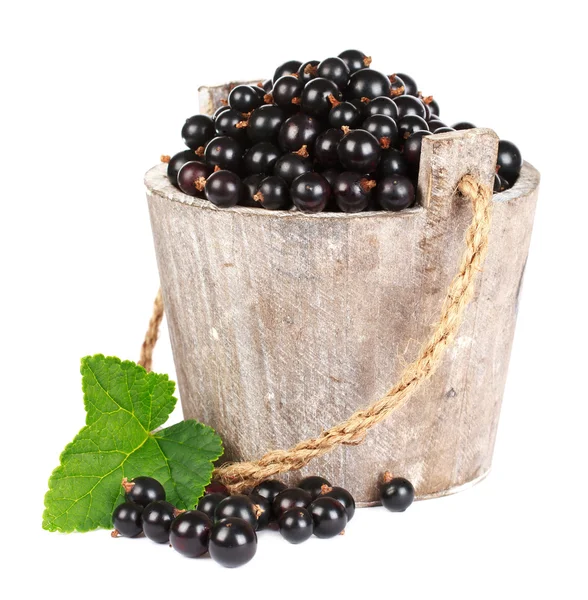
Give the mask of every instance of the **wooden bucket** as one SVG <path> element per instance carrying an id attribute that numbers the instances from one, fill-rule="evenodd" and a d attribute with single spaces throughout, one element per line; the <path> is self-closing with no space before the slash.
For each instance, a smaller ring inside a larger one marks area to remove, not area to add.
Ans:
<path id="1" fill-rule="evenodd" d="M 164 164 L 149 170 L 145 179 L 154 240 L 184 416 L 197 419 L 216 429 L 226 445 L 224 460 L 252 460 L 272 449 L 288 448 L 349 417 L 357 409 L 379 398 L 394 384 L 406 363 L 412 360 L 434 326 L 464 246 L 464 233 L 471 219 L 471 206 L 454 192 L 461 177 L 469 173 L 491 187 L 495 170 L 498 138 L 490 129 L 478 129 L 424 137 L 418 192 L 420 206 L 400 212 L 330 213 L 308 214 L 241 207 L 218 209 L 206 201 L 186 196 L 168 183 Z M 305 474 L 319 474 L 351 491 L 360 505 L 377 504 L 377 478 L 385 469 L 413 481 L 419 499 L 446 495 L 484 478 L 490 467 L 538 191 L 539 173 L 526 162 L 514 188 L 493 197 L 493 219 L 488 256 L 461 329 L 435 375 L 399 411 L 369 432 L 361 445 L 339 447 L 299 472 L 285 476 L 293 482 Z M 201 90 L 201 110 L 210 113 L 227 94 L 227 86 Z"/>

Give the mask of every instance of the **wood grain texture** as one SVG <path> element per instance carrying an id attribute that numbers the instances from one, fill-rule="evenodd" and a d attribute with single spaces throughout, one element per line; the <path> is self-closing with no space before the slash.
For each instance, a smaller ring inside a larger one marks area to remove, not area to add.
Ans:
<path id="1" fill-rule="evenodd" d="M 154 167 L 146 176 L 148 200 L 165 305 L 185 418 L 197 418 L 217 429 L 226 444 L 225 460 L 253 460 L 271 449 L 286 448 L 342 420 L 385 393 L 431 331 L 463 247 L 463 235 L 472 215 L 468 205 L 454 193 L 459 178 L 469 172 L 491 185 L 498 138 L 489 130 L 472 130 L 424 138 L 419 193 L 423 206 L 399 213 L 321 214 L 316 215 L 249 208 L 217 209 L 207 202 L 186 196 L 168 184 L 163 166 Z M 362 445 L 339 448 L 289 478 L 293 481 L 306 474 L 318 473 L 351 491 L 362 506 L 377 502 L 376 477 L 386 469 L 413 480 L 419 498 L 445 494 L 485 476 L 490 466 L 538 190 L 539 174 L 527 163 L 515 187 L 494 197 L 494 214 L 489 253 L 477 292 L 455 343 L 432 380 L 390 419 L 370 432 Z"/>

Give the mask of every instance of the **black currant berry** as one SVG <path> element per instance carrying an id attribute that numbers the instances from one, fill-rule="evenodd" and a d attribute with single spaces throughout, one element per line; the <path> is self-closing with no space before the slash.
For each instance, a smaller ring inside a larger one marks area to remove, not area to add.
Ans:
<path id="1" fill-rule="evenodd" d="M 194 160 L 187 163 L 181 168 L 178 174 L 178 186 L 182 192 L 188 195 L 201 198 L 205 198 L 204 191 L 204 187 L 206 180 L 212 172 L 212 167 L 201 161 Z"/>
<path id="2" fill-rule="evenodd" d="M 276 142 L 280 129 L 286 118 L 286 115 L 282 109 L 277 106 L 271 105 L 264 105 L 253 111 L 250 116 L 245 130 L 251 142 L 256 143 L 262 141 Z"/>
<path id="3" fill-rule="evenodd" d="M 428 122 L 429 130 L 434 133 L 437 129 L 442 128 L 446 128 L 447 126 L 445 123 L 440 120 L 436 119 L 433 119 Z"/>
<path id="4" fill-rule="evenodd" d="M 343 51 L 343 52 L 338 55 L 347 66 L 351 74 L 355 72 L 369 67 L 372 61 L 371 57 L 366 56 L 363 52 L 353 49 Z"/>
<path id="5" fill-rule="evenodd" d="M 142 518 L 143 506 L 136 503 L 127 501 L 116 507 L 113 513 L 112 519 L 113 525 L 115 529 L 112 533 L 113 537 L 121 536 L 128 537 L 135 537 L 142 532 Z"/>
<path id="6" fill-rule="evenodd" d="M 296 178 L 304 173 L 312 172 L 312 161 L 306 156 L 295 153 L 289 153 L 281 156 L 276 163 L 274 167 L 273 173 L 286 181 L 289 186 Z"/>
<path id="7" fill-rule="evenodd" d="M 308 508 L 308 510 L 313 520 L 314 529 L 313 532 L 315 536 L 323 539 L 333 537 L 340 534 L 344 530 L 348 520 L 346 511 L 342 504 L 333 498 L 321 496 L 314 500 Z"/>
<path id="8" fill-rule="evenodd" d="M 319 78 L 325 78 L 335 83 L 340 90 L 344 90 L 347 86 L 350 74 L 350 70 L 345 61 L 339 57 L 331 57 L 323 60 L 318 66 L 317 73 Z"/>
<path id="9" fill-rule="evenodd" d="M 384 475 L 384 480 L 380 487 L 380 498 L 383 506 L 387 509 L 393 512 L 402 512 L 412 504 L 415 494 L 414 488 L 410 481 L 400 477 L 394 478 L 387 471 Z"/>
<path id="10" fill-rule="evenodd" d="M 156 480 L 150 477 L 141 476 L 133 479 L 129 482 L 126 477 L 122 481 L 122 486 L 125 491 L 125 497 L 128 502 L 133 502 L 143 507 L 152 502 L 166 499 L 165 491 L 162 485 Z"/>
<path id="11" fill-rule="evenodd" d="M 319 164 L 326 168 L 336 166 L 339 160 L 337 149 L 338 145 L 344 134 L 341 129 L 332 128 L 325 131 L 317 137 L 314 148 L 314 155 Z"/>
<path id="12" fill-rule="evenodd" d="M 385 75 L 377 71 L 367 68 L 364 69 L 354 72 L 350 77 L 346 93 L 347 99 L 357 99 L 366 98 L 373 99 L 379 96 L 390 96 L 390 79 Z"/>
<path id="13" fill-rule="evenodd" d="M 213 204 L 221 208 L 227 208 L 237 205 L 244 195 L 243 186 L 241 180 L 235 173 L 227 170 L 220 170 L 212 173 L 206 182 L 205 189 L 206 198 Z"/>
<path id="14" fill-rule="evenodd" d="M 424 118 L 414 115 L 409 115 L 402 118 L 397 122 L 399 135 L 401 142 L 409 138 L 414 133 L 418 131 L 428 131 L 428 125 Z"/>
<path id="15" fill-rule="evenodd" d="M 369 173 L 374 172 L 378 164 L 381 151 L 380 143 L 371 133 L 361 130 L 351 130 L 342 139 L 338 147 L 338 154 L 341 164 L 348 170 L 363 173 Z"/>
<path id="16" fill-rule="evenodd" d="M 452 132 L 456 131 L 456 130 L 450 127 L 440 127 L 436 129 L 434 133 L 436 134 L 441 133 L 445 133 Z"/>
<path id="17" fill-rule="evenodd" d="M 198 157 L 193 150 L 184 150 L 172 156 L 167 165 L 167 176 L 170 182 L 176 187 L 178 187 L 178 173 L 182 166 L 188 162 L 193 161 L 198 159 Z"/>
<path id="18" fill-rule="evenodd" d="M 263 81 L 261 86 L 264 90 L 266 93 L 270 93 L 273 86 L 273 82 L 272 79 L 268 79 L 264 81 Z"/>
<path id="19" fill-rule="evenodd" d="M 401 79 L 404 85 L 405 89 L 405 94 L 412 96 L 418 96 L 418 87 L 414 79 L 410 76 L 406 74 L 402 73 L 396 73 L 397 77 Z"/>
<path id="20" fill-rule="evenodd" d="M 279 480 L 272 479 L 263 481 L 251 490 L 251 495 L 258 495 L 263 497 L 272 502 L 279 493 L 287 489 L 287 485 Z"/>
<path id="21" fill-rule="evenodd" d="M 229 490 L 224 484 L 217 480 L 213 479 L 205 488 L 204 492 L 205 494 L 220 493 L 224 494 L 228 496 L 229 494 Z"/>
<path id="22" fill-rule="evenodd" d="M 255 555 L 257 548 L 257 537 L 255 531 L 248 522 L 238 518 L 232 517 L 223 520 L 214 524 L 212 528 L 208 547 L 211 558 L 223 566 L 231 568 L 243 565 L 250 561 Z"/>
<path id="23" fill-rule="evenodd" d="M 176 514 L 176 510 L 174 506 L 165 501 L 157 501 L 147 505 L 143 511 L 142 517 L 143 531 L 146 537 L 151 540 L 158 543 L 167 543 L 169 540 L 169 536 L 171 524 Z"/>
<path id="24" fill-rule="evenodd" d="M 409 115 L 415 115 L 425 119 L 427 113 L 423 102 L 419 98 L 412 96 L 405 95 L 397 97 L 394 101 L 398 109 L 398 118 L 401 119 Z"/>
<path id="25" fill-rule="evenodd" d="M 432 96 L 428 96 L 423 99 L 423 101 L 429 110 L 431 115 L 431 120 L 435 117 L 439 118 L 440 114 L 440 109 L 438 104 Z"/>
<path id="26" fill-rule="evenodd" d="M 263 87 L 263 83 L 259 82 L 258 84 L 252 85 L 250 86 L 263 102 L 265 101 L 266 92 L 267 93 Z"/>
<path id="27" fill-rule="evenodd" d="M 346 101 L 354 106 L 358 110 L 360 115 L 359 122 L 363 121 L 368 116 L 367 112 L 367 108 L 371 101 L 367 97 L 362 99 L 351 99 Z"/>
<path id="28" fill-rule="evenodd" d="M 274 84 L 272 91 L 273 102 L 278 106 L 286 110 L 293 111 L 301 102 L 301 96 L 305 83 L 298 78 L 290 75 L 286 75 L 278 79 Z"/>
<path id="29" fill-rule="evenodd" d="M 391 117 L 384 115 L 377 114 L 367 118 L 362 124 L 362 128 L 372 134 L 379 142 L 382 148 L 386 149 L 398 145 L 398 128 L 396 123 Z"/>
<path id="30" fill-rule="evenodd" d="M 495 173 L 493 188 L 493 192 L 496 194 L 508 189 L 509 186 L 507 181 L 499 175 Z"/>
<path id="31" fill-rule="evenodd" d="M 347 514 L 347 518 L 348 522 L 352 519 L 355 513 L 355 500 L 349 491 L 341 487 L 334 487 L 323 485 L 320 496 L 332 498 L 340 503 L 344 508 Z"/>
<path id="32" fill-rule="evenodd" d="M 272 503 L 272 511 L 275 518 L 279 518 L 284 512 L 293 508 L 305 508 L 313 501 L 310 493 L 305 490 L 298 488 L 289 488 L 279 493 L 274 499 Z M 314 172 L 312 175 L 316 175 Z"/>
<path id="33" fill-rule="evenodd" d="M 343 212 L 354 213 L 363 211 L 368 205 L 371 194 L 371 190 L 376 186 L 376 182 L 365 177 L 358 173 L 346 171 L 338 176 L 333 187 L 333 192 L 338 208 Z"/>
<path id="34" fill-rule="evenodd" d="M 206 146 L 204 156 L 206 163 L 212 166 L 217 166 L 221 168 L 236 172 L 240 171 L 242 163 L 242 158 L 243 150 L 241 144 L 236 140 L 228 136 L 219 136 L 211 140 Z"/>
<path id="35" fill-rule="evenodd" d="M 205 514 L 214 522 L 214 517 L 217 506 L 219 505 L 221 501 L 228 497 L 228 494 L 218 492 L 214 493 L 207 494 L 201 497 L 197 505 L 197 510 Z"/>
<path id="36" fill-rule="evenodd" d="M 337 168 L 332 168 L 321 171 L 321 175 L 327 180 L 332 189 L 338 176 L 339 176 L 340 172 Z M 334 209 L 332 200 L 334 200 L 334 196 L 331 196 L 331 201 L 327 206 L 326 210 L 330 210 Z"/>
<path id="37" fill-rule="evenodd" d="M 274 175 L 265 178 L 260 184 L 258 190 L 254 196 L 254 200 L 263 207 L 270 210 L 285 210 L 291 207 L 291 203 L 289 189 L 289 184 L 280 176 Z"/>
<path id="38" fill-rule="evenodd" d="M 274 83 L 281 77 L 285 75 L 291 75 L 297 73 L 302 63 L 299 61 L 293 60 L 289 60 L 284 63 L 278 67 L 274 73 L 273 80 Z"/>
<path id="39" fill-rule="evenodd" d="M 244 187 L 243 195 L 239 203 L 240 205 L 245 206 L 259 208 L 259 203 L 252 198 L 256 194 L 261 182 L 266 176 L 265 174 L 253 174 L 255 175 L 250 175 L 243 180 L 243 189 Z"/>
<path id="40" fill-rule="evenodd" d="M 307 540 L 312 536 L 314 527 L 312 517 L 306 508 L 293 508 L 284 512 L 278 520 L 279 529 L 280 533 L 285 540 L 293 544 L 298 544 Z"/>
<path id="41" fill-rule="evenodd" d="M 307 114 L 317 118 L 327 117 L 332 107 L 343 99 L 340 90 L 334 82 L 324 78 L 318 77 L 306 83 L 302 92 L 301 99 L 301 106 L 303 111 Z"/>
<path id="42" fill-rule="evenodd" d="M 453 125 L 452 124 L 452 128 L 456 130 L 464 130 L 473 129 L 477 127 L 473 124 L 474 123 L 469 122 L 459 122 Z"/>
<path id="43" fill-rule="evenodd" d="M 250 148 L 246 153 L 243 159 L 244 170 L 248 174 L 253 174 L 262 173 L 266 174 L 270 173 L 281 154 L 280 150 L 276 146 L 270 142 L 259 142 Z"/>
<path id="44" fill-rule="evenodd" d="M 299 150 L 304 145 L 311 150 L 314 142 L 322 130 L 320 122 L 316 119 L 303 113 L 297 113 L 286 120 L 281 127 L 278 138 L 279 145 L 284 152 L 290 152 Z"/>
<path id="45" fill-rule="evenodd" d="M 408 165 L 403 154 L 399 150 L 391 148 L 387 150 L 382 151 L 378 168 L 378 176 L 400 175 L 404 175 L 408 173 Z"/>
<path id="46" fill-rule="evenodd" d="M 418 131 L 411 135 L 405 142 L 403 151 L 405 159 L 409 166 L 409 170 L 415 175 L 418 175 L 422 145 L 422 138 L 431 135 L 431 132 L 427 131 Z"/>
<path id="47" fill-rule="evenodd" d="M 398 109 L 393 99 L 385 96 L 381 96 L 373 99 L 369 103 L 365 104 L 364 114 L 368 117 L 376 115 L 385 115 L 397 121 L 398 115 Z"/>
<path id="48" fill-rule="evenodd" d="M 360 120 L 361 112 L 355 105 L 350 102 L 341 102 L 332 107 L 329 113 L 328 118 L 329 125 L 334 128 L 339 128 L 343 126 L 347 126 L 352 128 L 356 126 Z"/>
<path id="49" fill-rule="evenodd" d="M 228 103 L 231 108 L 242 113 L 247 113 L 257 108 L 263 104 L 263 96 L 260 97 L 260 94 L 249 85 L 238 85 L 232 89 L 228 97 Z"/>
<path id="50" fill-rule="evenodd" d="M 251 494 L 250 498 L 254 505 L 257 517 L 257 531 L 267 528 L 273 517 L 272 508 L 272 503 L 267 499 L 259 495 Z"/>
<path id="51" fill-rule="evenodd" d="M 403 80 L 397 74 L 389 75 L 390 89 L 389 95 L 394 98 L 402 96 L 406 94 L 406 87 Z"/>
<path id="52" fill-rule="evenodd" d="M 413 203 L 415 199 L 415 190 L 411 180 L 405 176 L 399 175 L 397 176 L 387 176 L 378 181 L 375 193 L 376 200 L 383 210 L 394 211 L 398 211 L 410 207 Z"/>
<path id="53" fill-rule="evenodd" d="M 306 212 L 321 212 L 327 204 L 331 195 L 331 189 L 327 181 L 318 173 L 311 172 L 300 175 L 293 181 L 290 192 L 293 203 L 300 210 Z"/>
<path id="54" fill-rule="evenodd" d="M 322 486 L 326 485 L 330 487 L 330 482 L 324 478 L 320 476 L 312 475 L 314 476 L 308 476 L 302 479 L 297 485 L 298 488 L 303 489 L 310 493 L 312 500 L 313 500 L 322 494 Z M 323 172 L 323 177 L 325 174 Z"/>
<path id="55" fill-rule="evenodd" d="M 317 68 L 320 61 L 312 60 L 306 62 L 301 65 L 297 72 L 299 80 L 305 84 L 306 83 L 317 76 Z"/>
<path id="56" fill-rule="evenodd" d="M 214 123 L 217 136 L 229 136 L 243 142 L 247 139 L 247 128 L 248 124 L 242 113 L 234 109 L 230 108 L 229 109 L 220 114 Z"/>
<path id="57" fill-rule="evenodd" d="M 515 183 L 520 173 L 523 163 L 522 156 L 518 148 L 511 142 L 504 140 L 499 140 L 497 163 L 498 172 L 501 177 L 505 179 L 512 185 Z"/>
<path id="58" fill-rule="evenodd" d="M 216 121 L 219 115 L 226 111 L 226 110 L 230 110 L 229 106 L 223 104 L 216 109 L 212 117 L 213 121 Z"/>
<path id="59" fill-rule="evenodd" d="M 238 494 L 223 499 L 218 505 L 215 511 L 215 521 L 220 521 L 224 519 L 234 517 L 245 520 L 255 529 L 257 528 L 257 521 L 256 508 L 248 495 Z"/>
<path id="60" fill-rule="evenodd" d="M 213 120 L 208 115 L 195 115 L 186 120 L 181 132 L 185 145 L 194 150 L 206 144 L 214 136 L 215 126 Z"/>
<path id="61" fill-rule="evenodd" d="M 184 512 L 174 519 L 171 525 L 170 530 L 169 540 L 173 548 L 181 554 L 190 558 L 195 558 L 205 554 L 208 550 L 209 540 L 212 527 L 212 521 L 207 515 L 198 510 L 194 510 Z"/>

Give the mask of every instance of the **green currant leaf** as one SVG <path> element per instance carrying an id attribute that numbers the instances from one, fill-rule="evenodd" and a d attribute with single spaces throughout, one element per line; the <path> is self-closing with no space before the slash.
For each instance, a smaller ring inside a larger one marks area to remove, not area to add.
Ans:
<path id="1" fill-rule="evenodd" d="M 143 475 L 154 477 L 165 487 L 167 500 L 180 509 L 192 509 L 210 481 L 214 461 L 223 454 L 222 442 L 213 429 L 193 420 L 187 420 L 158 431 L 152 431 L 164 423 L 177 402 L 173 395 L 175 384 L 165 375 L 150 373 L 135 363 L 101 355 L 82 358 L 81 372 L 85 406 L 87 413 L 86 424 L 61 454 L 60 464 L 50 476 L 42 527 L 51 531 L 72 532 L 111 527 L 112 511 L 125 497 L 120 483 L 123 477 L 132 478 Z"/>

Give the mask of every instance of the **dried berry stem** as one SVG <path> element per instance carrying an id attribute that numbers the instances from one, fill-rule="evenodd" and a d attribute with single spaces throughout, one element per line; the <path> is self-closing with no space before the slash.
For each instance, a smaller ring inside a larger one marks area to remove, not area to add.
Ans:
<path id="1" fill-rule="evenodd" d="M 306 158 L 309 156 L 307 145 L 303 145 L 300 149 L 292 153 L 301 157 Z"/>
<path id="2" fill-rule="evenodd" d="M 114 529 L 110 534 L 112 538 L 115 538 L 120 537 L 120 532 L 116 529 Z"/>
<path id="3" fill-rule="evenodd" d="M 367 56 L 363 58 L 363 63 L 365 67 L 369 67 L 371 65 L 372 61 L 372 57 L 371 56 Z"/>
<path id="4" fill-rule="evenodd" d="M 371 101 L 370 98 L 366 97 L 361 97 L 360 101 L 365 104 L 367 104 Z"/>
<path id="5" fill-rule="evenodd" d="M 273 102 L 273 95 L 270 93 L 266 93 L 268 94 L 265 94 L 263 99 L 266 104 L 272 104 Z"/>
<path id="6" fill-rule="evenodd" d="M 332 106 L 333 107 L 337 106 L 342 103 L 336 99 L 333 94 L 329 94 L 328 98 Z"/>
<path id="7" fill-rule="evenodd" d="M 374 180 L 366 179 L 365 178 L 360 180 L 360 186 L 364 192 L 368 192 L 374 188 L 377 184 L 378 183 Z"/>
<path id="8" fill-rule="evenodd" d="M 321 494 L 323 495 L 328 493 L 332 491 L 333 488 L 330 486 L 326 484 L 323 484 L 321 487 Z"/>
<path id="9" fill-rule="evenodd" d="M 204 190 L 206 182 L 206 179 L 203 177 L 199 177 L 194 181 L 194 185 L 196 189 L 200 192 Z"/>
<path id="10" fill-rule="evenodd" d="M 307 64 L 304 70 L 304 73 L 313 77 L 315 77 L 316 76 L 318 71 L 317 66 L 311 65 L 312 64 Z"/>
<path id="11" fill-rule="evenodd" d="M 391 141 L 389 137 L 381 137 L 379 141 L 380 141 L 380 144 L 383 149 L 389 149 L 391 144 Z"/>
<path id="12" fill-rule="evenodd" d="M 343 132 L 345 136 L 346 135 L 350 132 L 350 127 L 345 125 L 340 127 Z"/>
<path id="13" fill-rule="evenodd" d="M 204 146 L 200 146 L 195 150 L 195 154 L 199 156 L 203 156 L 205 151 L 205 150 Z"/>
<path id="14" fill-rule="evenodd" d="M 386 484 L 391 482 L 393 478 L 392 474 L 388 471 L 386 471 L 383 476 L 383 483 L 385 483 Z"/>
<path id="15" fill-rule="evenodd" d="M 169 155 L 161 155 L 160 157 L 160 161 L 163 163 L 169 163 L 171 159 L 171 156 Z"/>
<path id="16" fill-rule="evenodd" d="M 297 105 L 301 105 L 301 98 L 299 97 L 293 97 L 291 101 L 291 103 Z"/>
<path id="17" fill-rule="evenodd" d="M 259 191 L 254 194 L 253 196 L 253 200 L 260 203 L 263 202 L 264 198 L 262 193 Z"/>
<path id="18" fill-rule="evenodd" d="M 121 485 L 126 493 L 129 493 L 133 488 L 135 484 L 133 482 L 129 482 L 127 476 L 122 479 Z"/>

